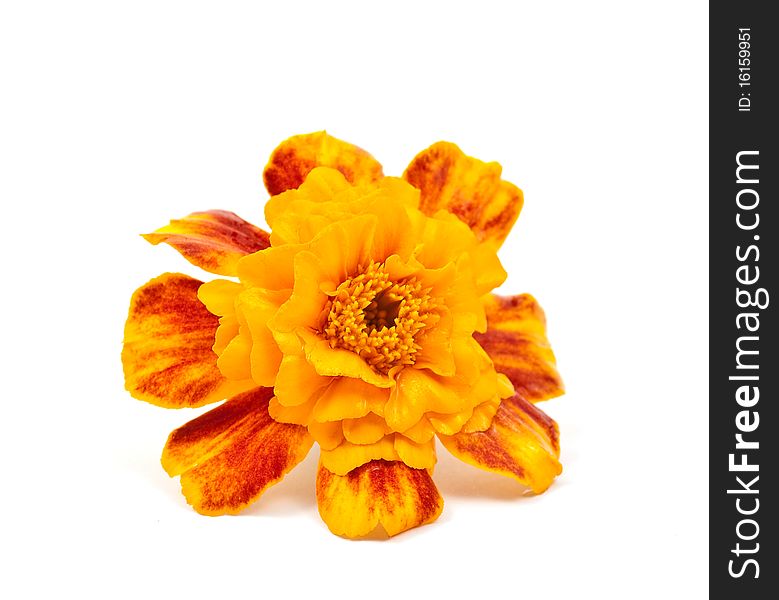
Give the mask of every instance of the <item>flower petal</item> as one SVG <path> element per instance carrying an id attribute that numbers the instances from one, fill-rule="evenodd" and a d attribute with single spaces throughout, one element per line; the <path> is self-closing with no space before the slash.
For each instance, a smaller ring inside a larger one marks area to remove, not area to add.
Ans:
<path id="1" fill-rule="evenodd" d="M 402 432 L 410 428 L 420 420 L 426 411 L 456 412 L 463 409 L 468 399 L 454 386 L 447 383 L 450 378 L 442 378 L 434 375 L 425 370 L 406 368 L 401 371 L 397 378 L 396 386 L 392 389 L 387 403 L 384 409 L 387 422 L 393 430 Z"/>
<path id="2" fill-rule="evenodd" d="M 343 441 L 344 437 L 342 429 L 342 425 L 340 421 L 334 421 L 321 423 L 316 421 L 311 421 L 308 426 L 308 431 L 323 450 L 331 450 L 337 447 Z"/>
<path id="3" fill-rule="evenodd" d="M 222 279 L 216 279 L 202 284 L 198 290 L 198 297 L 203 304 L 205 304 L 209 311 L 215 315 L 220 316 L 235 315 L 235 301 L 244 288 L 241 284 L 236 282 Z"/>
<path id="4" fill-rule="evenodd" d="M 162 465 L 171 477 L 181 474 L 182 493 L 197 512 L 208 515 L 235 514 L 258 499 L 265 490 L 279 480 L 306 456 L 313 442 L 305 427 L 280 423 L 273 420 L 268 413 L 268 404 L 273 392 L 267 388 L 256 388 L 235 397 L 172 432 L 163 450 Z"/>
<path id="5" fill-rule="evenodd" d="M 270 198 L 265 206 L 266 221 L 273 228 L 270 238 L 272 246 L 310 242 L 322 231 L 334 223 L 361 215 L 370 214 L 377 217 L 381 225 L 370 239 L 372 259 L 379 261 L 396 252 L 406 258 L 418 242 L 414 226 L 417 221 L 412 221 L 407 211 L 416 209 L 419 201 L 419 191 L 401 178 L 387 177 L 373 184 L 352 186 L 339 171 L 325 167 L 317 167 L 311 171 L 299 188 L 290 190 Z"/>
<path id="6" fill-rule="evenodd" d="M 332 378 L 318 375 L 314 369 L 303 357 L 292 355 L 286 355 L 281 361 L 275 383 L 274 392 L 279 403 L 285 406 L 298 406 L 310 401 L 316 401 L 323 391 L 331 384 Z"/>
<path id="7" fill-rule="evenodd" d="M 509 378 L 518 393 L 531 402 L 536 402 L 556 397 L 564 393 L 564 386 L 556 367 L 556 361 L 546 336 L 546 325 L 543 310 L 529 293 L 507 297 L 492 295 L 485 297 L 484 301 L 487 317 L 488 327 L 485 334 L 475 333 L 474 337 L 489 355 L 493 361 L 496 371 L 503 373 Z"/>
<path id="8" fill-rule="evenodd" d="M 294 274 L 293 267 L 295 257 L 305 246 L 297 244 L 289 244 L 281 246 L 268 248 L 263 251 L 247 256 L 240 261 L 237 269 L 239 278 L 247 287 L 251 286 L 271 290 L 281 290 L 292 289 L 294 282 Z"/>
<path id="9" fill-rule="evenodd" d="M 219 318 L 219 326 L 216 331 L 213 349 L 214 353 L 218 356 L 222 354 L 222 353 L 238 333 L 239 329 L 238 318 L 234 315 L 228 315 L 223 317 Z"/>
<path id="10" fill-rule="evenodd" d="M 436 455 L 435 451 L 434 440 L 430 439 L 428 442 L 418 443 L 401 434 L 396 434 L 395 439 L 394 446 L 397 453 L 402 462 L 413 468 L 420 469 L 433 469 L 436 462 Z"/>
<path id="11" fill-rule="evenodd" d="M 212 348 L 219 319 L 209 312 L 196 295 L 202 282 L 182 274 L 167 273 L 149 282 L 137 290 L 133 295 L 125 328 L 122 356 L 126 389 L 136 398 L 167 408 L 195 407 L 218 401 L 255 386 L 250 381 L 227 381 L 217 367 L 217 357 Z"/>
<path id="12" fill-rule="evenodd" d="M 328 340 L 320 339 L 318 335 L 309 331 L 302 329 L 296 332 L 304 344 L 304 349 L 307 361 L 312 364 L 319 375 L 335 377 L 340 376 L 352 378 L 358 378 L 372 386 L 383 388 L 393 387 L 395 382 L 391 377 L 378 373 L 373 369 L 357 354 L 344 349 L 336 348 L 331 348 Z"/>
<path id="13" fill-rule="evenodd" d="M 237 262 L 243 256 L 266 248 L 270 245 L 269 234 L 228 211 L 214 210 L 193 213 L 182 219 L 171 220 L 170 224 L 142 237 L 154 245 L 165 242 L 177 250 L 191 263 L 207 271 L 218 274 L 232 276 L 236 275 Z"/>
<path id="14" fill-rule="evenodd" d="M 388 535 L 392 536 L 414 527 L 432 522 L 441 514 L 443 501 L 428 472 L 423 469 L 413 469 L 400 462 L 391 462 L 376 460 L 357 468 L 343 476 L 333 474 L 320 464 L 316 485 L 316 492 L 320 515 L 331 531 L 335 534 L 353 538 L 367 535 L 381 523 Z"/>
<path id="15" fill-rule="evenodd" d="M 346 440 L 354 444 L 372 444 L 382 439 L 390 431 L 383 417 L 371 412 L 364 416 L 357 418 L 344 419 L 342 422 L 343 433 Z"/>
<path id="16" fill-rule="evenodd" d="M 252 341 L 251 336 L 245 323 L 241 323 L 239 318 L 239 328 L 238 333 L 227 345 L 222 353 L 217 360 L 217 365 L 221 373 L 227 378 L 231 380 L 239 379 L 251 379 L 252 375 L 251 370 L 251 362 L 250 358 L 252 350 Z"/>
<path id="17" fill-rule="evenodd" d="M 500 405 L 500 400 L 496 400 L 487 401 L 474 408 L 471 416 L 467 422 L 462 426 L 461 430 L 465 433 L 470 433 L 484 431 L 489 428 Z"/>
<path id="18" fill-rule="evenodd" d="M 417 422 L 413 427 L 404 431 L 403 435 L 408 438 L 417 443 L 424 443 L 430 441 L 435 436 L 435 431 L 428 418 L 424 417 Z"/>
<path id="19" fill-rule="evenodd" d="M 370 411 L 378 414 L 382 413 L 390 395 L 390 391 L 385 388 L 380 388 L 355 378 L 347 377 L 337 377 L 332 379 L 328 388 L 323 391 L 316 402 L 313 412 L 313 418 L 320 422 L 333 421 L 339 421 L 343 419 L 354 419 L 366 416 Z"/>
<path id="20" fill-rule="evenodd" d="M 335 448 L 331 449 L 322 448 L 320 455 L 320 463 L 331 472 L 338 475 L 345 475 L 354 469 L 374 460 L 380 459 L 390 461 L 401 460 L 394 446 L 395 434 L 388 434 L 377 442 L 366 444 L 354 444 L 345 440 Z"/>
<path id="21" fill-rule="evenodd" d="M 296 424 L 308 426 L 312 421 L 312 411 L 316 400 L 310 400 L 300 405 L 286 406 L 280 403 L 278 398 L 274 396 L 269 403 L 269 412 L 272 418 L 277 421 L 283 423 Z"/>
<path id="22" fill-rule="evenodd" d="M 543 492 L 562 471 L 559 461 L 559 435 L 556 423 L 543 412 L 517 394 L 513 398 L 502 400 L 490 428 L 483 432 L 467 433 L 462 432 L 452 436 L 439 435 L 439 439 L 450 452 L 465 462 L 484 469 L 512 477 L 531 488 L 536 493 Z"/>
<path id="23" fill-rule="evenodd" d="M 250 367 L 250 377 L 259 385 L 270 388 L 274 385 L 279 367 L 282 359 L 282 354 L 266 324 L 278 309 L 278 302 L 259 288 L 249 288 L 240 294 L 236 302 L 236 310 L 239 318 L 245 321 L 251 343 L 247 363 Z"/>
<path id="24" fill-rule="evenodd" d="M 294 136 L 281 143 L 273 152 L 263 174 L 266 188 L 271 195 L 277 195 L 287 190 L 299 187 L 313 168 L 320 166 L 335 168 L 343 174 L 351 183 L 358 184 L 367 183 L 381 179 L 383 174 L 381 165 L 367 152 L 351 144 L 329 135 L 324 131 Z"/>
<path id="25" fill-rule="evenodd" d="M 521 210 L 523 203 L 523 192 L 512 184 L 501 179 L 501 166 L 494 162 L 486 163 L 467 156 L 455 145 L 447 142 L 438 142 L 416 156 L 407 168 L 403 177 L 421 191 L 420 211 L 432 216 L 440 209 L 444 209 L 456 215 L 471 228 L 480 240 L 492 240 L 500 244 L 505 239 Z"/>

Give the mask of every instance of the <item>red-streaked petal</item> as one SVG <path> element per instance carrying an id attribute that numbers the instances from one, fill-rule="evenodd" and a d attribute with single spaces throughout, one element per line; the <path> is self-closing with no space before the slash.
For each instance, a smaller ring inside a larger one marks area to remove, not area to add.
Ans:
<path id="1" fill-rule="evenodd" d="M 556 423 L 539 409 L 516 394 L 513 398 L 503 400 L 496 413 L 490 428 L 483 432 L 461 433 L 451 436 L 439 435 L 440 440 L 451 453 L 465 462 L 483 469 L 512 477 L 531 488 L 537 494 L 547 489 L 554 479 L 562 470 L 559 460 L 559 435 Z"/>
<path id="2" fill-rule="evenodd" d="M 217 357 L 212 349 L 219 318 L 209 312 L 198 298 L 197 291 L 202 282 L 182 274 L 168 273 L 152 280 L 137 290 L 132 297 L 124 334 L 124 345 L 122 353 L 126 389 L 136 398 L 168 408 L 196 407 L 220 400 L 255 386 L 249 381 L 227 381 L 217 367 Z"/>
<path id="3" fill-rule="evenodd" d="M 306 456 L 313 442 L 305 427 L 275 422 L 268 414 L 268 405 L 273 389 L 258 388 L 241 394 L 173 431 L 170 435 L 163 451 L 162 464 L 170 476 L 181 475 L 182 493 L 197 512 L 208 515 L 235 514 L 258 499 L 266 489 L 280 480 Z"/>
<path id="4" fill-rule="evenodd" d="M 493 360 L 495 370 L 506 375 L 514 386 L 516 391 L 529 401 L 536 402 L 556 397 L 564 393 L 564 386 L 556 367 L 555 357 L 546 336 L 546 324 L 544 312 L 533 297 L 527 294 L 506 297 L 491 295 L 484 298 L 484 303 L 488 326 L 485 334 L 475 333 L 474 337 Z"/>
<path id="5" fill-rule="evenodd" d="M 512 184 L 501 179 L 502 168 L 495 162 L 486 163 L 465 155 L 456 145 L 446 142 L 438 142 L 417 155 L 408 166 L 403 177 L 421 192 L 420 210 L 428 215 L 433 215 L 442 208 L 454 214 L 471 227 L 479 240 L 492 240 L 500 245 L 509 233 L 521 210 L 523 203 L 523 192 Z"/>
<path id="6" fill-rule="evenodd" d="M 359 537 L 369 534 L 381 523 L 387 533 L 392 536 L 414 527 L 434 521 L 442 511 L 443 501 L 427 470 L 410 468 L 401 462 L 395 461 L 374 460 L 359 467 L 342 476 L 333 474 L 320 464 L 316 484 L 316 492 L 320 515 L 333 533 L 351 538 Z"/>
<path id="7" fill-rule="evenodd" d="M 177 250 L 191 263 L 207 271 L 221 275 L 236 276 L 238 260 L 244 256 L 266 248 L 270 245 L 268 233 L 228 211 L 214 210 L 193 213 L 182 219 L 171 220 L 170 224 L 142 237 L 155 245 L 166 242 Z"/>
<path id="8" fill-rule="evenodd" d="M 273 152 L 263 175 L 266 188 L 272 196 L 290 189 L 296 189 L 301 185 L 310 171 L 316 167 L 328 167 L 338 169 L 352 184 L 362 184 L 380 180 L 383 176 L 382 167 L 369 153 L 355 146 L 320 131 L 313 133 L 294 136 L 281 143 Z"/>

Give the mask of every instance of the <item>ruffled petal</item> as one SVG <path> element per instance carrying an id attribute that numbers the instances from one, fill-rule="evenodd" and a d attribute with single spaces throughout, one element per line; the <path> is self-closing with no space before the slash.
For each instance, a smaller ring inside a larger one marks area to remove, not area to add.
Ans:
<path id="1" fill-rule="evenodd" d="M 416 209 L 419 199 L 419 191 L 401 178 L 386 177 L 374 184 L 362 186 L 352 186 L 338 170 L 322 167 L 318 167 L 311 171 L 300 187 L 272 197 L 265 205 L 265 217 L 272 230 L 270 239 L 273 246 L 311 242 L 323 229 L 336 222 L 367 214 L 375 215 L 382 225 L 369 240 L 371 244 L 371 257 L 379 262 L 394 252 L 406 258 L 417 243 L 414 224 L 406 211 Z"/>
<path id="2" fill-rule="evenodd" d="M 486 333 L 475 333 L 474 337 L 494 361 L 495 370 L 506 375 L 523 398 L 532 402 L 536 402 L 556 397 L 564 393 L 564 386 L 556 367 L 555 357 L 546 336 L 546 325 L 544 312 L 533 297 L 528 294 L 506 297 L 492 295 L 485 297 L 484 301 L 487 317 L 488 327 Z"/>
<path id="3" fill-rule="evenodd" d="M 383 388 L 389 388 L 395 385 L 391 377 L 378 373 L 373 369 L 357 354 L 344 349 L 336 348 L 331 348 L 329 341 L 325 339 L 320 339 L 318 335 L 302 328 L 296 333 L 304 343 L 304 349 L 307 361 L 312 364 L 319 375 L 334 377 L 340 376 L 359 379 L 372 386 Z"/>
<path id="4" fill-rule="evenodd" d="M 170 224 L 142 237 L 154 245 L 164 242 L 175 248 L 191 263 L 209 272 L 235 277 L 238 260 L 244 256 L 266 248 L 270 245 L 269 234 L 228 211 L 213 210 L 193 213 L 182 219 L 172 220 Z"/>
<path id="5" fill-rule="evenodd" d="M 444 209 L 456 215 L 471 228 L 480 240 L 492 240 L 500 244 L 506 238 L 521 210 L 523 203 L 523 192 L 512 184 L 501 179 L 502 168 L 495 162 L 488 163 L 466 156 L 456 145 L 446 142 L 438 142 L 416 156 L 407 168 L 403 177 L 421 191 L 420 209 L 427 215 L 434 215 L 439 209 Z"/>
<path id="6" fill-rule="evenodd" d="M 389 390 L 385 388 L 380 388 L 358 379 L 347 377 L 337 377 L 332 379 L 328 388 L 322 392 L 317 401 L 313 411 L 313 417 L 319 422 L 334 421 L 339 421 L 343 419 L 355 419 L 366 416 L 370 412 L 382 414 L 390 394 Z"/>
<path id="7" fill-rule="evenodd" d="M 312 412 L 316 400 L 310 400 L 300 405 L 286 406 L 280 403 L 278 398 L 274 396 L 269 403 L 269 412 L 272 418 L 277 421 L 283 423 L 298 424 L 307 426 L 313 421 Z"/>
<path id="8" fill-rule="evenodd" d="M 432 471 L 436 462 L 436 456 L 434 442 L 433 438 L 426 442 L 418 443 L 401 434 L 396 434 L 395 437 L 394 447 L 401 461 L 412 468 L 421 469 L 428 469 Z"/>
<path id="9" fill-rule="evenodd" d="M 162 465 L 171 477 L 181 475 L 182 493 L 197 512 L 208 515 L 235 514 L 258 499 L 266 489 L 277 482 L 306 456 L 313 442 L 305 427 L 275 422 L 269 415 L 267 407 L 273 391 L 267 388 L 258 388 L 239 395 L 172 432 L 163 450 Z"/>
<path id="10" fill-rule="evenodd" d="M 222 353 L 217 360 L 217 365 L 221 373 L 227 378 L 231 380 L 252 379 L 250 355 L 252 351 L 252 341 L 251 336 L 244 322 L 239 319 L 239 326 L 238 333 L 227 345 Z"/>
<path id="11" fill-rule="evenodd" d="M 149 282 L 137 290 L 133 295 L 125 328 L 122 356 L 126 389 L 136 398 L 167 408 L 195 407 L 218 401 L 255 386 L 251 381 L 227 381 L 217 367 L 217 357 L 212 348 L 219 319 L 207 310 L 196 294 L 202 282 L 182 274 L 167 273 Z"/>
<path id="12" fill-rule="evenodd" d="M 408 438 L 417 443 L 424 443 L 430 441 L 435 436 L 435 430 L 430 422 L 429 418 L 425 417 L 417 422 L 413 427 L 404 431 L 403 435 Z"/>
<path id="13" fill-rule="evenodd" d="M 198 297 L 212 314 L 219 316 L 235 315 L 235 301 L 244 288 L 241 284 L 236 282 L 222 279 L 216 279 L 202 284 L 198 290 Z"/>
<path id="14" fill-rule="evenodd" d="M 512 477 L 531 488 L 536 493 L 542 493 L 563 470 L 559 461 L 559 435 L 557 425 L 551 418 L 519 395 L 503 400 L 495 415 L 490 428 L 485 431 L 472 433 L 462 432 L 452 436 L 439 435 L 439 439 L 450 452 L 465 462 L 483 469 Z"/>
<path id="15" fill-rule="evenodd" d="M 237 317 L 234 315 L 227 315 L 219 319 L 219 326 L 216 332 L 213 348 L 214 353 L 218 356 L 221 355 L 226 348 L 239 332 L 239 326 Z"/>
<path id="16" fill-rule="evenodd" d="M 378 460 L 366 464 L 342 476 L 333 474 L 320 464 L 316 485 L 316 492 L 320 515 L 333 533 L 351 538 L 367 535 L 381 523 L 388 535 L 392 536 L 414 527 L 432 522 L 441 514 L 443 501 L 428 472 L 423 469 L 413 469 L 400 462 L 390 462 Z"/>
<path id="17" fill-rule="evenodd" d="M 240 294 L 236 302 L 236 310 L 239 318 L 245 321 L 251 343 L 248 356 L 247 365 L 250 369 L 250 377 L 259 385 L 270 388 L 274 385 L 279 367 L 282 359 L 282 354 L 277 345 L 267 324 L 278 309 L 278 302 L 259 288 L 250 288 Z"/>
<path id="18" fill-rule="evenodd" d="M 281 246 L 275 246 L 268 248 L 264 251 L 249 255 L 242 259 L 238 265 L 237 270 L 238 277 L 248 287 L 256 287 L 271 290 L 291 290 L 294 284 L 294 272 L 293 268 L 295 256 L 303 249 L 303 245 L 288 244 Z"/>
<path id="19" fill-rule="evenodd" d="M 498 399 L 485 402 L 474 408 L 470 418 L 460 429 L 465 433 L 470 433 L 483 431 L 489 428 L 500 405 L 500 400 L 496 400 Z"/>
<path id="20" fill-rule="evenodd" d="M 463 409 L 469 399 L 455 385 L 448 385 L 450 378 L 437 377 L 426 370 L 420 370 L 412 368 L 406 368 L 397 376 L 397 384 L 392 390 L 386 406 L 384 415 L 391 428 L 396 431 L 404 431 L 410 428 L 422 418 L 423 414 L 429 411 L 455 412 Z"/>
<path id="21" fill-rule="evenodd" d="M 278 402 L 285 406 L 298 406 L 310 401 L 315 401 L 330 384 L 333 378 L 320 376 L 308 362 L 303 357 L 292 355 L 286 355 L 281 362 L 276 379 L 274 391 Z"/>
<path id="22" fill-rule="evenodd" d="M 373 460 L 383 460 L 392 461 L 401 460 L 394 446 L 395 434 L 389 434 L 377 442 L 366 444 L 354 444 L 345 440 L 332 450 L 323 448 L 320 454 L 321 464 L 332 473 L 339 475 L 345 475 L 354 469 Z"/>
<path id="23" fill-rule="evenodd" d="M 266 188 L 271 195 L 277 195 L 287 190 L 299 187 L 312 169 L 319 166 L 338 169 L 352 184 L 361 184 L 376 181 L 383 177 L 382 167 L 369 153 L 351 144 L 329 135 L 324 131 L 294 136 L 281 143 L 273 152 L 263 175 Z"/>
<path id="24" fill-rule="evenodd" d="M 354 444 L 372 444 L 382 439 L 384 435 L 390 432 L 384 418 L 374 413 L 368 413 L 367 415 L 357 418 L 350 418 L 342 420 L 342 428 L 345 439 Z"/>
<path id="25" fill-rule="evenodd" d="M 323 422 L 311 421 L 308 426 L 308 431 L 323 450 L 331 450 L 337 447 L 343 441 L 344 437 L 342 429 L 342 425 L 340 421 Z"/>

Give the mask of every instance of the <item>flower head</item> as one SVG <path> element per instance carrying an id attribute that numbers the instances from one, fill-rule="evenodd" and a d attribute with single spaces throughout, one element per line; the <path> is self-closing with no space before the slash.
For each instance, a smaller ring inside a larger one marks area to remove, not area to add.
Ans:
<path id="1" fill-rule="evenodd" d="M 183 492 L 195 509 L 208 515 L 240 511 L 302 459 L 315 440 L 321 449 L 317 494 L 321 515 L 333 532 L 351 537 L 367 534 L 380 522 L 390 535 L 436 519 L 443 504 L 430 476 L 435 462 L 435 436 L 458 457 L 477 466 L 512 476 L 541 493 L 560 471 L 557 425 L 531 404 L 563 392 L 546 338 L 543 313 L 530 295 L 501 298 L 488 293 L 507 277 L 496 254 L 522 206 L 522 192 L 500 178 L 500 166 L 466 157 L 454 144 L 438 143 L 416 157 L 402 178 L 383 177 L 380 165 L 366 152 L 322 133 L 292 137 L 276 149 L 264 174 L 271 197 L 264 208 L 269 235 L 228 212 L 196 213 L 146 236 L 152 243 L 169 242 L 194 264 L 231 278 L 201 283 L 182 275 L 167 274 L 139 288 L 132 301 L 123 354 L 128 389 L 139 398 L 165 406 L 197 406 L 226 398 L 227 402 L 172 433 L 163 454 L 163 465 L 172 476 L 181 474 Z"/>

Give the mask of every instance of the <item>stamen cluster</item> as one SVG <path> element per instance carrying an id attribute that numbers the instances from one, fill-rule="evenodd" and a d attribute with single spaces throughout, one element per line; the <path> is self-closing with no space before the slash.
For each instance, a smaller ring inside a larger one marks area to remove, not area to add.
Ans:
<path id="1" fill-rule="evenodd" d="M 323 333 L 332 348 L 340 347 L 356 353 L 377 371 L 386 374 L 394 367 L 415 364 L 415 355 L 421 348 L 419 341 L 420 333 L 433 326 L 441 319 L 436 309 L 439 302 L 430 296 L 430 288 L 424 288 L 416 278 L 412 277 L 393 282 L 383 265 L 372 261 L 357 276 L 347 279 L 339 285 L 332 300 Z"/>

